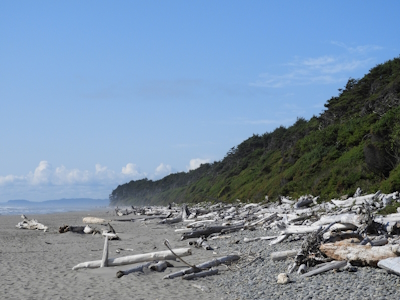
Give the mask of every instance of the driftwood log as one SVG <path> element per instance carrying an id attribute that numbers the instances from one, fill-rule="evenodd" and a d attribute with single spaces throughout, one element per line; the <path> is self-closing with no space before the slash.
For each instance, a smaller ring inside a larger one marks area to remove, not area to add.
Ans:
<path id="1" fill-rule="evenodd" d="M 332 262 L 325 264 L 322 266 L 309 272 L 303 274 L 302 277 L 309 277 L 315 275 L 320 274 L 327 271 L 335 269 L 339 269 L 344 267 L 347 265 L 347 261 L 332 261 Z"/>
<path id="2" fill-rule="evenodd" d="M 84 218 L 83 219 L 83 223 L 90 224 L 106 224 L 111 221 L 103 219 L 102 218 L 92 217 L 86 217 Z"/>
<path id="3" fill-rule="evenodd" d="M 218 274 L 218 269 L 210 269 L 212 270 L 202 271 L 197 273 L 189 274 L 183 276 L 182 279 L 187 280 L 189 280 L 197 278 L 209 276 Z"/>
<path id="4" fill-rule="evenodd" d="M 127 275 L 134 272 L 143 272 L 143 269 L 149 267 L 154 262 L 149 262 L 142 264 L 133 268 L 123 271 L 119 271 L 116 273 L 116 277 L 119 278 L 120 278 L 125 275 Z"/>
<path id="5" fill-rule="evenodd" d="M 109 241 L 108 237 L 105 237 L 105 242 L 104 246 L 102 259 L 101 261 L 100 268 L 105 267 L 109 266 L 108 265 L 108 252 L 109 244 L 108 240 Z"/>
<path id="6" fill-rule="evenodd" d="M 131 264 L 149 261 L 160 260 L 174 260 L 175 256 L 168 250 L 164 251 L 154 252 L 150 253 L 133 255 L 115 258 L 109 258 L 107 262 L 109 266 L 115 266 Z M 81 263 L 73 267 L 72 270 L 75 270 L 83 268 L 98 268 L 101 264 L 101 259 L 96 261 L 92 261 Z M 191 255 L 192 253 L 190 248 L 180 248 L 176 249 L 172 249 L 174 253 L 182 257 L 185 256 Z"/>
<path id="7" fill-rule="evenodd" d="M 177 272 L 169 274 L 163 277 L 163 279 L 171 279 L 182 276 L 186 274 L 190 274 L 198 272 L 202 270 L 217 266 L 224 263 L 224 264 L 239 260 L 241 256 L 235 255 L 229 255 L 223 257 L 214 259 L 197 265 L 196 265 L 194 269 L 193 267 L 181 270 Z"/>
<path id="8" fill-rule="evenodd" d="M 355 265 L 368 265 L 376 267 L 379 261 L 388 258 L 393 257 L 397 257 L 400 253 L 399 245 L 392 245 L 378 246 L 374 247 L 370 245 L 361 245 L 352 243 L 345 240 L 340 242 L 323 244 L 320 247 L 321 252 L 327 256 L 333 259 L 338 260 L 346 260 Z"/>
<path id="9" fill-rule="evenodd" d="M 284 260 L 291 257 L 295 257 L 299 251 L 300 250 L 285 250 L 287 251 L 283 251 L 275 252 L 271 253 L 271 257 L 272 261 L 275 261 Z"/>

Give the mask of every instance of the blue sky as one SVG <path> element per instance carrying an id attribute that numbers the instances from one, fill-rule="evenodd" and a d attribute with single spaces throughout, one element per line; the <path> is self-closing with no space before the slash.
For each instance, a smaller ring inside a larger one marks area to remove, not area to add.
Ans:
<path id="1" fill-rule="evenodd" d="M 155 180 L 169 174 L 195 168 L 201 163 L 221 160 L 229 149 L 253 135 L 272 131 L 280 125 L 289 126 L 299 117 L 309 118 L 322 112 L 324 103 L 338 92 L 350 78 L 360 78 L 375 66 L 399 55 L 400 1 L 93 1 L 0 1 L 0 202 L 14 199 L 43 200 L 80 197 L 105 198 L 120 184 L 145 177 Z"/>

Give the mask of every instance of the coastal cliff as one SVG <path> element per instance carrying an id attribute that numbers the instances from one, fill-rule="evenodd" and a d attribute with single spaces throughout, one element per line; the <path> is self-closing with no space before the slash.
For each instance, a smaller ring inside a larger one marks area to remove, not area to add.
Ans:
<path id="1" fill-rule="evenodd" d="M 281 195 L 296 196 L 307 194 L 320 195 L 321 201 L 352 193 L 359 186 L 366 192 L 374 192 L 379 189 L 387 193 L 400 189 L 400 56 L 373 68 L 361 79 L 350 78 L 345 87 L 339 90 L 339 94 L 326 102 L 324 112 L 308 120 L 300 118 L 290 127 L 278 127 L 274 131 L 250 137 L 237 146 L 231 148 L 222 160 L 211 163 L 203 164 L 196 170 L 172 174 L 156 181 L 145 179 L 133 181 L 118 186 L 109 196 L 111 205 L 124 204 L 165 204 L 171 202 L 183 202 L 218 201 L 231 202 L 238 199 L 256 202 L 264 201 L 267 195 L 272 200 Z"/>

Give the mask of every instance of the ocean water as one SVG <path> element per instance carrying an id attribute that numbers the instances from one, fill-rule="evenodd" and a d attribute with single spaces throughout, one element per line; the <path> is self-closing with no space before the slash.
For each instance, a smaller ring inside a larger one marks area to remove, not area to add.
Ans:
<path id="1" fill-rule="evenodd" d="M 70 207 L 54 206 L 37 206 L 39 207 L 31 206 L 12 206 L 5 204 L 0 204 L 0 215 L 19 215 L 24 214 L 28 216 L 30 215 L 43 214 L 60 213 L 72 211 L 84 211 L 103 208 L 105 207 L 93 206 Z"/>

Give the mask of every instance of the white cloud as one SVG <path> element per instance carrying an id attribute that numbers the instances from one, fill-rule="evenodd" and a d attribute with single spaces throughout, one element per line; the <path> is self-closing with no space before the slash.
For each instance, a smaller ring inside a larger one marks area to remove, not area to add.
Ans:
<path id="1" fill-rule="evenodd" d="M 155 175 L 157 177 L 161 176 L 165 176 L 171 174 L 172 168 L 170 165 L 167 165 L 163 163 L 161 163 L 155 170 L 154 176 Z"/>
<path id="2" fill-rule="evenodd" d="M 186 167 L 188 171 L 193 170 L 194 170 L 200 167 L 201 164 L 209 163 L 210 161 L 210 159 L 206 159 L 194 158 L 196 159 L 191 159 L 189 163 L 189 166 Z"/>
<path id="3" fill-rule="evenodd" d="M 29 176 L 31 179 L 31 183 L 35 185 L 43 184 L 47 184 L 49 183 L 52 170 L 52 168 L 51 164 L 46 161 L 41 161 L 38 166 L 35 170 L 32 176 L 31 172 Z"/>
<path id="4" fill-rule="evenodd" d="M 107 171 L 107 167 L 105 166 L 101 166 L 100 164 L 96 164 L 95 166 L 96 174 L 103 173 Z"/>
<path id="5" fill-rule="evenodd" d="M 130 176 L 136 176 L 140 175 L 140 173 L 136 165 L 132 163 L 128 163 L 125 167 L 122 167 L 122 174 Z"/>

